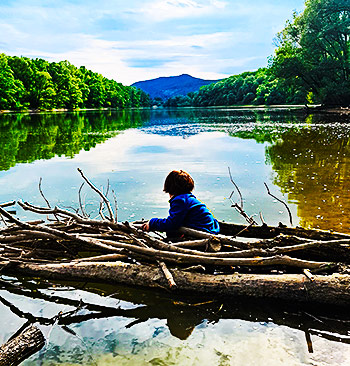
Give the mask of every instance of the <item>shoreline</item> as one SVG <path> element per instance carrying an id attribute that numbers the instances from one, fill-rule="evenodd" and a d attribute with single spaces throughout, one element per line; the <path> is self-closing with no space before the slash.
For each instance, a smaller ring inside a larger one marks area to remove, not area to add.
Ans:
<path id="1" fill-rule="evenodd" d="M 345 115 L 350 115 L 350 107 L 323 107 L 320 105 L 287 105 L 243 105 L 213 106 L 199 107 L 195 106 L 177 107 L 160 107 L 156 108 L 152 107 L 141 107 L 137 108 L 133 107 L 127 108 L 90 108 L 66 109 L 62 108 L 60 109 L 40 110 L 36 109 L 20 110 L 0 110 L 0 115 L 11 114 L 34 114 L 53 113 L 76 112 L 103 111 L 115 111 L 132 110 L 136 110 L 179 109 L 219 109 L 223 108 L 234 109 L 240 110 L 245 109 L 251 110 L 256 109 L 271 109 L 294 110 L 302 110 L 308 113 L 325 113 Z"/>

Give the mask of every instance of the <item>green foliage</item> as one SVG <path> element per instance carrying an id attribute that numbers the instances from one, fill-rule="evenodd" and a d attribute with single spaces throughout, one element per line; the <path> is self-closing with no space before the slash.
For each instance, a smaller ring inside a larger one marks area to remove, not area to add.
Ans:
<path id="1" fill-rule="evenodd" d="M 30 59 L 25 57 L 9 56 L 0 53 L 0 110 L 10 109 L 14 110 L 31 108 L 36 109 L 52 109 L 103 108 L 150 107 L 150 96 L 143 91 L 134 87 L 125 86 L 113 80 L 108 79 L 83 67 L 78 68 L 67 61 L 56 62 L 51 63 L 42 59 Z"/>
<path id="2" fill-rule="evenodd" d="M 190 106 L 192 105 L 192 101 L 190 97 L 191 96 L 184 96 L 180 95 L 168 99 L 164 104 L 164 106 L 169 107 L 181 107 Z"/>
<path id="3" fill-rule="evenodd" d="M 16 80 L 10 67 L 8 63 L 7 58 L 5 54 L 0 54 L 0 109 L 14 109 L 21 106 L 19 99 L 21 99 L 24 92 L 24 88 L 22 83 L 20 81 Z"/>
<path id="4" fill-rule="evenodd" d="M 203 87 L 196 93 L 192 93 L 187 96 L 187 100 L 176 97 L 167 101 L 166 105 L 177 106 L 189 105 L 198 106 L 244 105 L 260 105 L 283 104 L 296 104 L 305 103 L 306 97 L 306 92 L 301 89 L 297 90 L 293 87 L 289 87 L 284 81 L 277 78 L 273 75 L 269 69 L 262 68 L 254 72 L 246 72 L 238 75 L 234 75 L 228 78 L 212 84 Z"/>
<path id="5" fill-rule="evenodd" d="M 293 21 L 288 21 L 283 31 L 279 33 L 277 38 L 278 46 L 271 64 L 273 73 L 279 78 L 284 79 L 293 88 L 304 88 L 309 92 L 313 92 L 313 101 L 331 105 L 350 105 L 350 61 L 349 57 L 350 47 L 350 2 L 346 0 L 306 0 L 306 8 L 302 14 L 294 14 Z"/>

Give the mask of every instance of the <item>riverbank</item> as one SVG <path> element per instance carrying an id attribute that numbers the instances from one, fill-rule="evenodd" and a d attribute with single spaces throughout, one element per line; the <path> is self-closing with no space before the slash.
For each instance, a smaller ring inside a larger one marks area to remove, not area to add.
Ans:
<path id="1" fill-rule="evenodd" d="M 169 107 L 171 108 L 161 107 L 156 108 L 150 107 L 141 107 L 137 108 L 133 107 L 127 108 L 88 108 L 66 109 L 63 108 L 59 109 L 51 109 L 47 110 L 43 109 L 13 110 L 0 110 L 0 114 L 12 114 L 16 113 L 27 114 L 58 113 L 71 112 L 105 111 L 137 110 L 143 110 L 147 109 L 152 110 L 157 109 L 161 110 L 176 109 L 219 109 L 226 108 L 224 109 L 251 110 L 262 110 L 266 109 L 273 110 L 301 110 L 308 113 L 327 113 L 345 115 L 350 115 L 350 107 L 323 107 L 318 104 L 316 105 L 243 105 L 239 105 L 198 107 L 188 106 L 190 107 Z"/>

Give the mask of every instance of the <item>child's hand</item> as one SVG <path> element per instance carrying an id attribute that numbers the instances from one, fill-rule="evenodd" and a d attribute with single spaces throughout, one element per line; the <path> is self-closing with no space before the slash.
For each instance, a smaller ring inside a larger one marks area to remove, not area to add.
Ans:
<path id="1" fill-rule="evenodd" d="M 149 221 L 145 223 L 144 223 L 141 228 L 142 228 L 143 231 L 149 232 L 150 230 L 149 225 Z"/>

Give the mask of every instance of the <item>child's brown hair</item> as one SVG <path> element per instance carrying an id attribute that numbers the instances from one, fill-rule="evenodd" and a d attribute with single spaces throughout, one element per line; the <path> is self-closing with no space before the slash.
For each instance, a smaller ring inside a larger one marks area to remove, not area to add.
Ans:
<path id="1" fill-rule="evenodd" d="M 186 172 L 182 170 L 178 171 L 173 170 L 175 171 L 170 172 L 166 178 L 164 184 L 164 192 L 168 193 L 173 196 L 179 195 L 182 194 L 191 193 L 194 188 L 194 182 L 191 176 Z"/>

